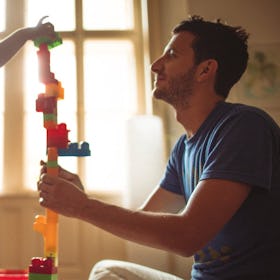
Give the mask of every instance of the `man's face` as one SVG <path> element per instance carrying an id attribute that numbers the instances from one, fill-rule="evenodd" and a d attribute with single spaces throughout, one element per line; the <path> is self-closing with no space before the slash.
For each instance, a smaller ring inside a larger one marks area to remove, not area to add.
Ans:
<path id="1" fill-rule="evenodd" d="M 194 53 L 191 45 L 195 35 L 185 31 L 174 35 L 167 45 L 162 56 L 153 63 L 151 68 L 155 75 L 153 94 L 155 98 L 163 100 L 175 107 L 188 105 L 189 96 L 192 94 L 196 67 L 194 64 Z"/>

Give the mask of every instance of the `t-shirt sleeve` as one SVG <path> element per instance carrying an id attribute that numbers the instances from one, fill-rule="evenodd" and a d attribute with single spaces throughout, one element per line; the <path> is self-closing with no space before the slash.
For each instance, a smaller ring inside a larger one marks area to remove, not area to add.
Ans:
<path id="1" fill-rule="evenodd" d="M 170 155 L 164 174 L 160 181 L 159 185 L 163 188 L 169 191 L 179 194 L 183 194 L 180 181 L 182 177 L 181 172 L 182 174 L 182 168 L 180 168 L 181 164 L 180 162 L 182 158 L 182 149 L 183 149 L 182 145 L 184 145 L 184 136 L 182 136 L 177 142 L 173 148 Z"/>
<path id="2" fill-rule="evenodd" d="M 209 145 L 208 152 L 200 179 L 201 180 L 213 178 L 218 179 L 226 179 L 240 182 L 263 188 L 269 189 L 271 185 L 272 163 L 272 144 L 271 129 L 266 119 L 261 114 L 249 111 L 247 112 L 241 112 L 230 118 L 217 130 Z"/>

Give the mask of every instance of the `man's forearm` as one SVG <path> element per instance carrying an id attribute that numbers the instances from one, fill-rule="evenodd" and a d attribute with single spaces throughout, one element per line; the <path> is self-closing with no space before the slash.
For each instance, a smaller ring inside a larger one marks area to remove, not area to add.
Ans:
<path id="1" fill-rule="evenodd" d="M 109 204 L 93 199 L 89 199 L 88 202 L 77 217 L 115 235 L 122 238 L 144 245 L 168 251 L 172 251 L 180 255 L 189 256 L 193 254 L 191 247 L 191 242 L 190 243 L 190 251 L 188 252 L 183 249 L 182 242 L 182 237 L 185 226 L 184 218 L 180 215 L 174 214 L 157 213 L 142 211 L 135 211 Z M 187 242 L 188 237 L 186 236 L 185 241 Z M 190 241 L 191 241 L 191 236 L 189 234 Z"/>

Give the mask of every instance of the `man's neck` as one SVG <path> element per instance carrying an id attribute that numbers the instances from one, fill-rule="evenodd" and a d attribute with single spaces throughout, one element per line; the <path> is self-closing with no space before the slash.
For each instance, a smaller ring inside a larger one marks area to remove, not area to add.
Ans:
<path id="1" fill-rule="evenodd" d="M 183 126 L 186 132 L 187 138 L 189 139 L 194 136 L 194 135 L 208 116 L 213 110 L 220 101 L 224 101 L 225 100 L 221 97 L 217 96 L 216 98 L 212 98 L 211 100 L 205 100 L 199 101 L 191 100 L 187 108 L 175 108 L 176 116 L 177 121 Z"/>

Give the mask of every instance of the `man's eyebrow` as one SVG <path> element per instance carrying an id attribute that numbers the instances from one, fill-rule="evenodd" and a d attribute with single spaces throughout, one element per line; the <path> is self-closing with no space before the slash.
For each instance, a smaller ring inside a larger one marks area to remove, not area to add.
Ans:
<path id="1" fill-rule="evenodd" d="M 176 48 L 172 45 L 167 45 L 164 49 L 163 53 L 166 53 L 170 51 L 171 50 L 176 52 Z"/>

